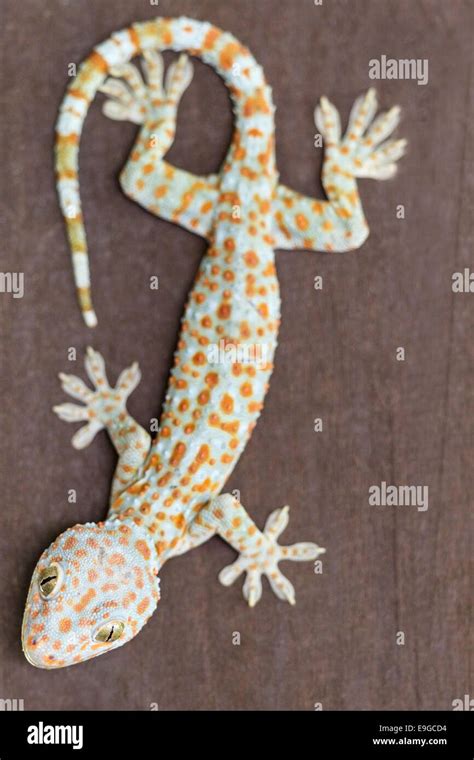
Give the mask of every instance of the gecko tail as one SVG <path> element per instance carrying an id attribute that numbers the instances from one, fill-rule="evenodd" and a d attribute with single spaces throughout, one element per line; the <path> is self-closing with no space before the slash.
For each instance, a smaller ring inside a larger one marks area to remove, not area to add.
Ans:
<path id="1" fill-rule="evenodd" d="M 180 52 L 188 51 L 216 69 L 228 86 L 234 105 L 237 129 L 244 130 L 254 125 L 249 117 L 255 112 L 257 119 L 271 110 L 271 95 L 261 68 L 247 49 L 230 34 L 221 30 L 207 22 L 182 17 L 178 18 L 158 18 L 152 21 L 142 22 L 115 33 L 108 39 L 95 47 L 92 53 L 80 66 L 77 74 L 68 87 L 61 105 L 56 128 L 55 161 L 58 192 L 62 213 L 64 217 L 71 251 L 76 288 L 83 317 L 87 326 L 94 327 L 97 321 L 91 297 L 89 258 L 79 190 L 79 166 L 78 162 L 80 138 L 89 107 L 113 67 L 128 63 L 133 57 L 147 50 L 162 51 L 168 49 Z"/>
<path id="2" fill-rule="evenodd" d="M 96 327 L 97 319 L 91 296 L 90 273 L 87 239 L 84 226 L 79 186 L 79 144 L 82 131 L 89 107 L 113 65 L 126 62 L 138 52 L 138 42 L 131 29 L 116 33 L 107 41 L 97 46 L 80 67 L 77 75 L 68 87 L 60 107 L 59 116 L 56 126 L 55 159 L 56 179 L 60 205 L 65 222 L 72 259 L 74 277 L 78 300 L 85 324 L 89 327 Z"/>

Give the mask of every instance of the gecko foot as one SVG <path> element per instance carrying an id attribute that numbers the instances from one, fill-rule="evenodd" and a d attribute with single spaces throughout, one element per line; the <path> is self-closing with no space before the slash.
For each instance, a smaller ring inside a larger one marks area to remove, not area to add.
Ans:
<path id="1" fill-rule="evenodd" d="M 170 106 L 175 110 L 182 95 L 192 80 L 193 68 L 187 56 L 183 54 L 169 66 L 163 83 L 164 65 L 162 55 L 155 51 L 147 50 L 143 52 L 144 78 L 136 66 L 130 63 L 115 66 L 110 69 L 112 77 L 108 78 L 99 90 L 110 97 L 103 105 L 103 112 L 110 120 L 129 121 L 136 124 L 143 124 L 150 120 L 154 120 Z"/>
<path id="2" fill-rule="evenodd" d="M 109 427 L 125 413 L 127 399 L 140 382 L 141 374 L 137 363 L 126 369 L 120 374 L 115 388 L 111 388 L 106 377 L 104 360 L 101 354 L 89 347 L 85 360 L 85 367 L 88 376 L 94 386 L 95 391 L 91 390 L 80 378 L 62 373 L 59 374 L 63 390 L 69 395 L 82 402 L 85 406 L 69 403 L 53 406 L 53 411 L 63 420 L 69 422 L 88 421 L 75 434 L 72 439 L 73 448 L 81 449 L 89 445 L 98 431 L 105 427 Z"/>
<path id="3" fill-rule="evenodd" d="M 327 186 L 331 184 L 331 175 L 335 174 L 356 177 L 368 177 L 381 180 L 393 177 L 397 170 L 397 162 L 404 154 L 407 142 L 403 139 L 397 140 L 387 140 L 400 122 L 400 109 L 397 105 L 374 119 L 377 109 L 377 99 L 375 91 L 372 87 L 367 93 L 356 100 L 350 114 L 348 127 L 345 136 L 341 140 L 341 126 L 339 114 L 335 107 L 326 97 L 322 97 L 315 111 L 315 123 L 325 141 L 326 150 L 323 169 L 323 183 Z"/>
<path id="4" fill-rule="evenodd" d="M 263 542 L 258 551 L 250 555 L 241 554 L 236 561 L 222 570 L 219 575 L 220 582 L 225 586 L 229 586 L 245 571 L 246 579 L 243 586 L 243 595 L 251 608 L 260 600 L 262 593 L 261 576 L 265 575 L 277 597 L 295 605 L 295 593 L 293 585 L 281 572 L 278 567 L 278 563 L 283 560 L 302 561 L 313 560 L 326 550 L 313 543 L 298 543 L 288 546 L 282 546 L 277 543 L 277 539 L 287 526 L 289 519 L 289 507 L 285 506 L 272 512 L 267 520 L 263 533 Z"/>

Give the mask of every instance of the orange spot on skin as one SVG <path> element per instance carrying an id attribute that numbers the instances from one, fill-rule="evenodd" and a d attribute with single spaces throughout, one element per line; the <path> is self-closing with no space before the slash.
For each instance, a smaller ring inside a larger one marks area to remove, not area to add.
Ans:
<path id="1" fill-rule="evenodd" d="M 110 557 L 109 561 L 111 565 L 124 565 L 125 563 L 125 556 L 119 553 L 115 553 L 110 556 Z"/>
<path id="2" fill-rule="evenodd" d="M 72 626 L 72 621 L 68 618 L 62 618 L 59 623 L 59 630 L 60 632 L 65 634 L 69 632 L 71 630 Z"/>
<path id="3" fill-rule="evenodd" d="M 135 547 L 139 553 L 143 556 L 145 560 L 149 559 L 151 555 L 150 550 L 147 543 L 143 540 L 139 539 L 141 540 L 136 541 L 135 546 Z"/>
<path id="4" fill-rule="evenodd" d="M 89 588 L 87 592 L 83 595 L 78 603 L 74 605 L 74 610 L 77 612 L 81 612 L 90 602 L 96 595 L 95 589 Z"/>
<path id="5" fill-rule="evenodd" d="M 167 485 L 167 484 L 171 478 L 171 472 L 169 472 L 164 475 L 158 480 L 158 485 L 161 487 Z"/>
<path id="6" fill-rule="evenodd" d="M 245 166 L 240 169 L 240 171 L 241 175 L 248 178 L 248 179 L 253 180 L 257 179 L 258 174 L 253 170 L 246 166 Z M 256 234 L 257 230 L 254 226 L 250 226 L 249 229 L 250 234 Z"/>
<path id="7" fill-rule="evenodd" d="M 222 398 L 220 406 L 222 411 L 227 414 L 231 414 L 233 412 L 234 408 L 234 402 L 232 397 L 228 394 L 224 394 Z"/>
<path id="8" fill-rule="evenodd" d="M 131 41 L 134 48 L 137 52 L 140 50 L 140 43 L 139 36 L 137 32 L 133 27 L 129 27 L 127 30 L 129 36 Z"/>
<path id="9" fill-rule="evenodd" d="M 173 35 L 171 31 L 169 29 L 165 29 L 162 34 L 163 41 L 165 45 L 170 46 L 173 42 Z"/>
<path id="10" fill-rule="evenodd" d="M 94 51 L 89 57 L 86 62 L 106 73 L 108 72 L 108 66 L 106 61 L 98 52 Z"/>
<path id="11" fill-rule="evenodd" d="M 149 598 L 144 598 L 137 606 L 137 611 L 139 615 L 142 615 L 148 607 L 150 602 Z"/>
<path id="12" fill-rule="evenodd" d="M 309 226 L 309 222 L 307 218 L 302 214 L 297 214 L 295 218 L 296 223 L 298 228 L 301 230 L 307 230 Z"/>
<path id="13" fill-rule="evenodd" d="M 198 399 L 199 404 L 204 405 L 208 403 L 210 398 L 210 394 L 208 390 L 203 390 L 199 395 L 197 401 Z"/>
<path id="14" fill-rule="evenodd" d="M 258 112 L 269 113 L 269 105 L 262 88 L 258 89 L 255 94 L 255 95 L 248 98 L 245 103 L 243 109 L 244 116 L 250 116 Z"/>
<path id="15" fill-rule="evenodd" d="M 156 198 L 160 198 L 164 196 L 168 191 L 168 190 L 167 186 L 163 185 L 161 185 L 156 187 L 154 191 L 154 195 Z"/>
<path id="16" fill-rule="evenodd" d="M 192 362 L 196 365 L 201 366 L 205 364 L 206 362 L 206 358 L 203 352 L 197 352 L 193 357 Z"/>
<path id="17" fill-rule="evenodd" d="M 232 422 L 223 422 L 220 426 L 222 430 L 232 435 L 236 435 L 238 432 L 240 425 L 239 421 L 236 420 Z"/>
<path id="18" fill-rule="evenodd" d="M 186 445 L 182 442 L 178 442 L 174 447 L 170 461 L 171 466 L 177 466 L 182 459 L 186 451 Z"/>
<path id="19" fill-rule="evenodd" d="M 179 514 L 171 517 L 172 522 L 174 523 L 177 528 L 181 530 L 185 525 L 186 523 L 185 519 L 184 514 L 181 513 Z"/>
<path id="20" fill-rule="evenodd" d="M 77 541 L 75 537 L 71 536 L 70 536 L 65 540 L 64 545 L 64 549 L 69 550 L 73 548 L 76 545 Z"/>
<path id="21" fill-rule="evenodd" d="M 240 323 L 240 333 L 241 337 L 246 339 L 250 338 L 251 334 L 251 330 L 249 325 L 247 321 L 244 321 Z"/>
<path id="22" fill-rule="evenodd" d="M 219 379 L 217 373 L 213 372 L 206 374 L 205 380 L 206 384 L 210 387 L 215 387 L 218 383 Z"/>
<path id="23" fill-rule="evenodd" d="M 203 49 L 209 49 L 213 48 L 216 42 L 220 35 L 219 30 L 213 27 L 206 33 L 203 43 Z"/>
<path id="24" fill-rule="evenodd" d="M 240 390 L 242 396 L 247 397 L 251 396 L 253 391 L 251 383 L 246 382 L 241 385 Z"/>
<path id="25" fill-rule="evenodd" d="M 234 62 L 236 55 L 240 52 L 240 47 L 237 43 L 231 42 L 224 46 L 221 52 L 219 57 L 220 65 L 225 69 L 231 69 Z"/>
<path id="26" fill-rule="evenodd" d="M 217 312 L 217 316 L 221 319 L 229 319 L 231 312 L 231 306 L 228 304 L 221 304 L 218 309 Z"/>
<path id="27" fill-rule="evenodd" d="M 205 492 L 209 487 L 211 482 L 209 478 L 206 478 L 204 481 L 193 486 L 192 490 L 195 492 Z"/>
<path id="28" fill-rule="evenodd" d="M 223 274 L 223 278 L 227 281 L 230 282 L 234 280 L 235 278 L 235 274 L 230 270 L 225 270 Z"/>
<path id="29" fill-rule="evenodd" d="M 84 100 L 87 102 L 89 102 L 87 97 L 84 92 L 83 92 L 78 88 L 72 88 L 72 87 L 68 89 L 68 94 L 73 97 Z"/>
<path id="30" fill-rule="evenodd" d="M 252 268 L 256 267 L 259 263 L 259 259 L 257 255 L 254 251 L 248 251 L 244 256 L 244 260 L 247 265 L 248 266 Z"/>
<path id="31" fill-rule="evenodd" d="M 159 556 L 160 555 L 165 551 L 167 546 L 167 542 L 165 541 L 158 541 L 154 544 L 157 552 Z"/>
<path id="32" fill-rule="evenodd" d="M 207 461 L 209 457 L 210 453 L 210 449 L 208 445 L 207 444 L 203 444 L 200 448 L 196 457 L 197 461 L 201 463 L 203 463 Z"/>
<path id="33" fill-rule="evenodd" d="M 239 376 L 242 372 L 242 366 L 238 363 L 234 363 L 232 367 L 232 374 L 235 376 Z"/>
<path id="34" fill-rule="evenodd" d="M 105 584 L 104 584 L 101 588 L 103 592 L 114 591 L 118 590 L 118 588 L 117 584 L 110 582 Z"/>

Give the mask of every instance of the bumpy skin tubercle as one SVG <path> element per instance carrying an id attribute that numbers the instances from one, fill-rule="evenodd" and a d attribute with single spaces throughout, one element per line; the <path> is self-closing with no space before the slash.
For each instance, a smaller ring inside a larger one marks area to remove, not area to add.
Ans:
<path id="1" fill-rule="evenodd" d="M 41 557 L 33 575 L 23 623 L 23 646 L 29 662 L 40 667 L 61 667 L 85 660 L 128 642 L 151 616 L 159 597 L 156 575 L 165 562 L 218 534 L 238 552 L 238 560 L 220 572 L 219 579 L 226 587 L 244 573 L 243 595 L 251 607 L 259 601 L 264 574 L 278 597 L 294 604 L 295 590 L 277 566 L 284 560 L 313 560 L 325 550 L 312 542 L 283 546 L 276 541 L 288 523 L 288 507 L 274 510 L 261 532 L 238 500 L 222 492 L 259 418 L 272 371 L 280 318 L 280 297 L 274 259 L 274 248 L 346 251 L 359 247 L 369 234 L 356 184 L 356 177 L 388 178 L 393 175 L 406 142 L 386 140 L 398 123 L 400 110 L 394 108 L 373 121 L 377 107 L 373 89 L 356 101 L 343 139 L 337 110 L 323 97 L 314 117 L 326 144 L 322 181 L 329 200 L 311 199 L 279 184 L 274 148 L 274 109 L 271 92 L 261 68 L 246 48 L 231 35 L 201 21 L 179 17 L 136 24 L 97 46 L 67 90 L 57 125 L 56 160 L 59 197 L 67 227 L 79 300 L 86 325 L 98 323 L 91 299 L 88 255 L 79 192 L 77 146 L 89 105 L 99 90 L 109 97 L 102 107 L 106 116 L 140 125 L 139 135 L 119 181 L 126 194 L 150 212 L 207 238 L 209 244 L 187 302 L 157 438 L 153 439 L 127 412 L 126 400 L 141 378 L 136 363 L 121 374 L 114 388 L 109 384 L 102 355 L 89 348 L 85 365 L 93 390 L 76 377 L 61 374 L 62 388 L 79 403 L 54 407 L 61 420 L 86 423 L 72 438 L 76 449 L 89 445 L 98 431 L 106 427 L 119 456 L 112 488 L 109 515 L 104 524 L 77 526 L 62 534 Z M 192 77 L 192 66 L 184 50 L 216 68 L 228 86 L 235 114 L 235 132 L 220 173 L 199 178 L 163 160 L 174 139 L 179 102 Z M 160 50 L 171 49 L 182 53 L 165 74 Z M 129 60 L 141 53 L 144 76 Z"/>

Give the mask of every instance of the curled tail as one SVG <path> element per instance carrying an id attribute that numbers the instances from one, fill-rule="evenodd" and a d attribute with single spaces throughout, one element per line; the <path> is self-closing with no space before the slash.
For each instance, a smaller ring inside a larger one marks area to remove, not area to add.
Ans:
<path id="1" fill-rule="evenodd" d="M 90 294 L 90 275 L 86 236 L 83 221 L 79 189 L 78 160 L 80 137 L 89 106 L 108 75 L 110 68 L 127 62 L 144 50 L 163 50 L 188 51 L 216 69 L 228 86 L 233 101 L 236 124 L 240 139 L 245 138 L 245 132 L 256 133 L 255 124 L 265 114 L 274 117 L 270 88 L 266 85 L 263 72 L 248 50 L 231 35 L 206 22 L 183 18 L 173 19 L 159 18 L 152 21 L 134 24 L 129 28 L 113 34 L 109 39 L 95 47 L 93 52 L 82 64 L 77 75 L 68 88 L 61 106 L 56 131 L 56 163 L 57 183 L 61 209 L 65 219 L 72 256 L 75 281 L 82 314 L 87 325 L 93 328 L 97 321 Z"/>

